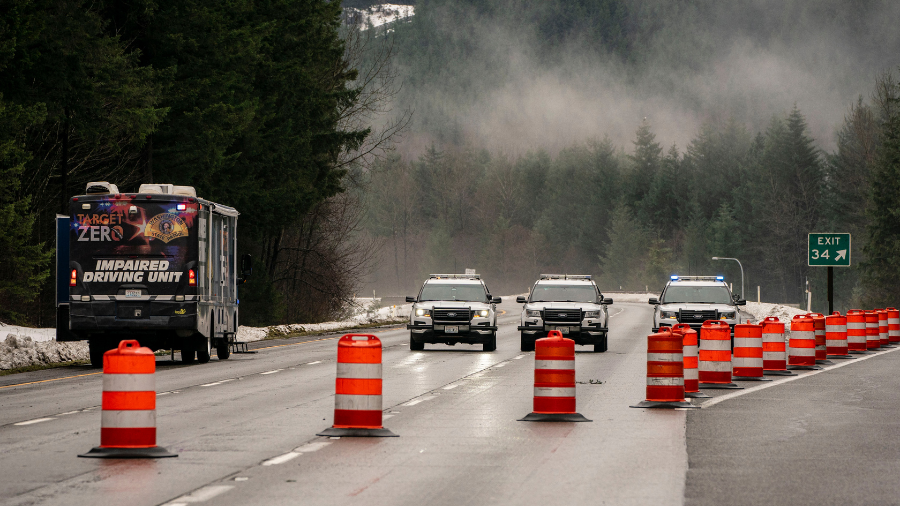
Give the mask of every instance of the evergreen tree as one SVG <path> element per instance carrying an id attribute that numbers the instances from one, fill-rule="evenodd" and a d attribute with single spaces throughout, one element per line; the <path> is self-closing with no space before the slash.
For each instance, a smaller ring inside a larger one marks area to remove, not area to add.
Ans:
<path id="1" fill-rule="evenodd" d="M 651 130 L 649 122 L 645 119 L 636 132 L 636 138 L 633 142 L 634 152 L 629 157 L 632 163 L 632 167 L 625 179 L 625 191 L 626 203 L 632 210 L 641 222 L 648 222 L 652 211 L 647 208 L 648 204 L 644 200 L 662 164 L 662 147 L 655 140 L 655 135 Z"/>

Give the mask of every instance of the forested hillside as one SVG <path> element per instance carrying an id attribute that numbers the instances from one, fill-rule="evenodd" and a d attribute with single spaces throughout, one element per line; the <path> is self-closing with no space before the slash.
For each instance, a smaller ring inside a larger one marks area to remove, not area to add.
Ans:
<path id="1" fill-rule="evenodd" d="M 416 16 L 393 27 L 405 84 L 400 103 L 416 112 L 400 151 L 373 172 L 368 194 L 369 232 L 385 240 L 380 269 L 371 281 L 385 293 L 414 292 L 426 273 L 477 268 L 496 292 L 522 292 L 540 272 L 592 273 L 606 290 L 660 288 L 670 274 L 726 274 L 739 291 L 740 275 L 735 262 L 711 262 L 710 256 L 740 257 L 745 268 L 748 299 L 760 284 L 764 301 L 800 303 L 809 277 L 816 309 L 825 310 L 825 270 L 806 267 L 806 234 L 815 231 L 844 231 L 853 233 L 853 268 L 836 271 L 838 307 L 883 303 L 900 294 L 880 281 L 895 272 L 893 255 L 874 257 L 871 236 L 885 234 L 881 242 L 898 240 L 887 218 L 897 211 L 874 188 L 898 199 L 894 186 L 879 187 L 896 168 L 887 146 L 897 114 L 898 86 L 884 73 L 900 66 L 900 34 L 890 27 L 899 5 L 889 2 L 752 2 L 597 0 L 528 2 L 423 0 L 416 3 Z"/>

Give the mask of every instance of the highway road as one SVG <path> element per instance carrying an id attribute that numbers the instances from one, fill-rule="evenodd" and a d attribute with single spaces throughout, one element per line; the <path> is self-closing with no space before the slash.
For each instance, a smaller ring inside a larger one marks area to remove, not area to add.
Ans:
<path id="1" fill-rule="evenodd" d="M 99 443 L 101 374 L 83 366 L 0 377 L 0 504 L 127 504 L 131 506 L 166 504 L 358 504 L 362 505 L 555 504 L 666 505 L 673 504 L 899 504 L 897 447 L 899 354 L 892 351 L 783 383 L 742 384 L 763 389 L 734 392 L 713 391 L 706 408 L 690 410 L 647 410 L 628 407 L 644 399 L 647 336 L 652 308 L 646 304 L 617 303 L 611 307 L 609 351 L 598 355 L 589 347 L 576 347 L 578 411 L 593 421 L 586 423 L 545 423 L 516 421 L 532 410 L 533 354 L 519 352 L 518 303 L 503 302 L 497 352 L 482 352 L 480 345 L 427 345 L 425 352 L 410 352 L 406 328 L 394 327 L 375 331 L 384 344 L 384 423 L 398 438 L 328 438 L 315 435 L 332 423 L 337 337 L 330 335 L 253 343 L 258 353 L 189 367 L 158 356 L 157 389 L 158 442 L 180 457 L 156 460 L 101 460 L 76 457 Z"/>

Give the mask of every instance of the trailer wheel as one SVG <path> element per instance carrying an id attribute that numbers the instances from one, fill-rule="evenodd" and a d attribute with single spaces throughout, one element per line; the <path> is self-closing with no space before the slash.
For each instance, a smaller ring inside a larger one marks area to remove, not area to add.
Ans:
<path id="1" fill-rule="evenodd" d="M 216 352 L 217 358 L 221 360 L 227 360 L 230 356 L 230 346 L 227 339 L 220 339 L 217 343 L 216 348 Z"/>
<path id="2" fill-rule="evenodd" d="M 197 355 L 197 359 L 199 363 L 208 363 L 211 357 L 212 341 L 212 337 L 206 337 L 201 334 L 198 339 L 196 339 L 195 343 Z"/>
<path id="3" fill-rule="evenodd" d="M 181 346 L 181 360 L 183 364 L 193 364 L 195 355 L 194 343 L 186 340 Z"/>
<path id="4" fill-rule="evenodd" d="M 105 341 L 98 339 L 89 340 L 89 350 L 90 362 L 92 367 L 103 367 L 103 355 L 107 350 Z"/>

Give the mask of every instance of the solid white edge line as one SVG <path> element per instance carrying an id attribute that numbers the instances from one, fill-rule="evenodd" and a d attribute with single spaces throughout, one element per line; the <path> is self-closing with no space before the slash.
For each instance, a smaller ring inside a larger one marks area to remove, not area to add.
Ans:
<path id="1" fill-rule="evenodd" d="M 235 380 L 232 377 L 231 379 L 227 379 L 212 383 L 200 385 L 202 387 L 207 387 L 219 385 L 228 382 Z M 179 393 L 174 391 L 170 393 Z"/>
<path id="2" fill-rule="evenodd" d="M 303 453 L 308 453 L 317 451 L 331 444 L 330 442 L 326 441 L 321 441 L 319 442 L 315 442 L 304 445 L 295 449 L 294 452 Z"/>
<path id="3" fill-rule="evenodd" d="M 458 387 L 460 385 L 456 384 L 453 384 L 445 386 L 441 389 L 447 390 L 450 390 Z"/>
<path id="4" fill-rule="evenodd" d="M 264 466 L 268 466 L 281 464 L 289 461 L 301 455 L 300 453 L 294 452 L 292 451 L 265 461 L 261 463 Z"/>
<path id="5" fill-rule="evenodd" d="M 320 360 L 318 361 L 310 362 L 305 365 L 312 365 L 321 363 L 324 362 Z"/>
<path id="6" fill-rule="evenodd" d="M 408 407 L 436 398 L 435 397 L 435 396 L 427 396 L 416 399 L 415 399 L 404 404 L 402 405 Z"/>
<path id="7" fill-rule="evenodd" d="M 259 374 L 261 375 L 266 375 L 273 374 L 284 370 L 282 369 L 278 369 L 269 371 L 265 372 Z"/>
<path id="8" fill-rule="evenodd" d="M 800 379 L 810 377 L 825 372 L 860 362 L 875 357 L 898 350 L 900 347 L 878 352 L 870 355 L 858 355 L 858 358 L 846 360 L 838 364 L 826 367 L 820 370 L 811 371 L 797 376 L 789 377 L 753 387 L 716 397 L 699 405 L 703 408 L 715 405 L 724 401 L 754 392 Z"/>
<path id="9" fill-rule="evenodd" d="M 19 426 L 24 426 L 38 423 L 46 421 L 54 420 L 56 418 L 48 417 L 46 418 L 41 418 L 15 423 L 12 425 Z"/>

